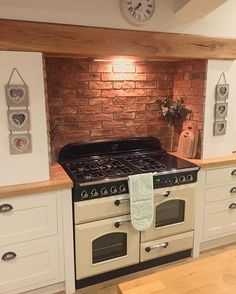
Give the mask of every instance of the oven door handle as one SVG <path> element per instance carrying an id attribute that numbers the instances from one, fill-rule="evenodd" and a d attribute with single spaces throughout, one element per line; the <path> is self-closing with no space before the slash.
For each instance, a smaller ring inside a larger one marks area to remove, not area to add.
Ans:
<path id="1" fill-rule="evenodd" d="M 129 202 L 129 199 L 118 199 L 114 201 L 114 205 L 117 206 L 118 206 L 123 203 L 128 202 Z"/>
<path id="2" fill-rule="evenodd" d="M 122 220 L 114 222 L 114 226 L 117 228 L 119 228 L 122 224 L 131 222 L 131 220 Z"/>
<path id="3" fill-rule="evenodd" d="M 170 195 L 171 191 L 166 191 L 164 192 L 155 194 L 155 196 L 161 196 L 168 197 Z"/>
<path id="4" fill-rule="evenodd" d="M 146 247 L 145 250 L 145 251 L 149 253 L 151 250 L 159 248 L 167 248 L 167 247 L 169 244 L 169 242 L 163 242 L 163 243 L 151 246 Z"/>

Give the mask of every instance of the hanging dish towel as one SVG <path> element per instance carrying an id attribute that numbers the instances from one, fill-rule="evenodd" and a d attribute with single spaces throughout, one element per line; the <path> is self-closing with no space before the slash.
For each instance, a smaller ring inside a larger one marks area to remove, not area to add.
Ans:
<path id="1" fill-rule="evenodd" d="M 153 219 L 154 199 L 153 180 L 153 176 L 151 172 L 146 174 L 132 175 L 128 177 L 129 179 L 128 183 L 129 183 L 130 204 L 131 218 L 131 222 L 133 226 L 136 230 L 143 231 L 147 229 L 151 226 Z"/>

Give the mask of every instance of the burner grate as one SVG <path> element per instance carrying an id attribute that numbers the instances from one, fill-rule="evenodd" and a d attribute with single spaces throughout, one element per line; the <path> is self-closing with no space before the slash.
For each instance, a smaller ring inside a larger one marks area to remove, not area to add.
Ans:
<path id="1" fill-rule="evenodd" d="M 97 160 L 85 161 L 74 161 L 66 164 L 67 169 L 72 173 L 77 180 L 99 180 L 108 177 L 126 176 L 132 174 L 134 174 L 133 173 L 132 169 L 126 166 L 118 160 L 116 159 L 95 159 Z"/>
<path id="2" fill-rule="evenodd" d="M 152 158 L 149 157 L 145 155 L 133 155 L 135 156 L 130 156 L 123 158 L 133 166 L 144 172 L 156 172 L 167 168 L 165 166 Z"/>

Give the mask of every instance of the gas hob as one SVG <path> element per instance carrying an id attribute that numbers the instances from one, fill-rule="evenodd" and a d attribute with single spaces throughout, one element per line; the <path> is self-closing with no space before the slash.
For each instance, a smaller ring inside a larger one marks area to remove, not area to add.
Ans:
<path id="1" fill-rule="evenodd" d="M 63 167 L 71 178 L 74 184 L 74 189 L 77 201 L 85 200 L 128 193 L 128 176 L 136 174 L 149 173 L 153 173 L 153 183 L 154 189 L 176 185 L 180 185 L 197 182 L 197 172 L 199 168 L 196 165 L 167 153 L 161 147 L 160 141 L 156 138 L 152 137 L 133 138 L 114 140 L 93 141 L 86 143 L 75 143 L 64 146 L 59 153 L 59 162 Z"/>

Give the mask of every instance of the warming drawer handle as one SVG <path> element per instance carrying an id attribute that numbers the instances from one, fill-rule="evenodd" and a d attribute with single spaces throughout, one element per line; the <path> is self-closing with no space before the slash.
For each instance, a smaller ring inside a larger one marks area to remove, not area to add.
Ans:
<path id="1" fill-rule="evenodd" d="M 145 250 L 145 251 L 149 253 L 151 250 L 158 248 L 167 248 L 169 244 L 169 242 L 163 242 L 163 243 L 151 246 L 146 247 Z"/>
<path id="2" fill-rule="evenodd" d="M 4 254 L 3 255 L 1 259 L 6 262 L 7 262 L 16 258 L 16 256 L 17 256 L 15 252 L 7 252 Z"/>
<path id="3" fill-rule="evenodd" d="M 114 224 L 115 227 L 118 228 L 123 224 L 126 223 L 131 222 L 131 220 L 125 220 L 123 221 L 116 221 Z"/>
<path id="4" fill-rule="evenodd" d="M 230 193 L 236 193 L 236 187 L 232 187 L 230 191 Z"/>
<path id="5" fill-rule="evenodd" d="M 5 204 L 0 205 L 0 213 L 3 213 L 11 211 L 13 208 L 14 207 L 10 204 L 5 203 Z"/>
<path id="6" fill-rule="evenodd" d="M 229 205 L 229 209 L 236 209 L 236 203 L 232 203 Z"/>
<path id="7" fill-rule="evenodd" d="M 167 191 L 160 193 L 154 195 L 157 196 L 161 196 L 168 197 L 170 195 L 171 191 Z"/>
<path id="8" fill-rule="evenodd" d="M 114 201 L 114 205 L 118 206 L 123 203 L 128 202 L 129 202 L 129 199 L 118 199 Z"/>
<path id="9" fill-rule="evenodd" d="M 231 174 L 231 175 L 236 176 L 236 169 L 232 171 Z"/>

